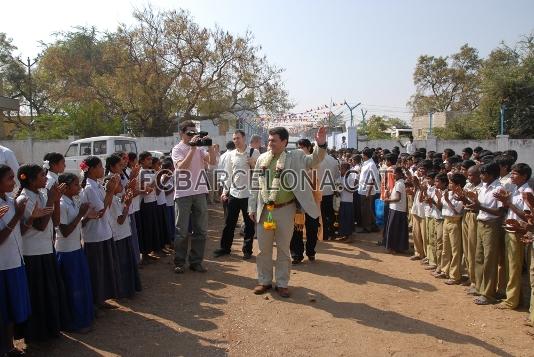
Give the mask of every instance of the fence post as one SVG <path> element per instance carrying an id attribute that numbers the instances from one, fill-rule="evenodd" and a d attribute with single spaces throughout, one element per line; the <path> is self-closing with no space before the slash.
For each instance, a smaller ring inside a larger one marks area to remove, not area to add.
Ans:
<path id="1" fill-rule="evenodd" d="M 438 140 L 436 136 L 429 135 L 427 137 L 425 145 L 427 152 L 430 151 L 437 151 L 437 140 Z"/>
<path id="2" fill-rule="evenodd" d="M 497 150 L 500 151 L 505 151 L 510 149 L 509 136 L 510 135 L 498 135 L 496 136 L 497 142 Z"/>

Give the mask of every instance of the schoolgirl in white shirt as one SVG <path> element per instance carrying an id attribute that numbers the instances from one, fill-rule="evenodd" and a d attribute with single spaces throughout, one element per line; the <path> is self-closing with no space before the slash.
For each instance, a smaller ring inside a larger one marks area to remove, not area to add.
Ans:
<path id="1" fill-rule="evenodd" d="M 133 190 L 134 194 L 129 211 L 130 219 L 130 223 L 132 231 L 132 242 L 137 264 L 141 262 L 141 257 L 139 241 L 142 234 L 140 212 L 140 196 L 139 186 L 137 180 L 139 173 L 140 167 L 137 162 L 137 154 L 132 152 L 128 153 L 128 164 L 124 171 L 127 174 L 130 181 L 135 180 L 131 186 Z"/>
<path id="2" fill-rule="evenodd" d="M 165 213 L 167 218 L 166 222 L 167 224 L 167 234 L 170 240 L 171 244 L 169 249 L 172 249 L 172 242 L 174 242 L 175 226 L 175 216 L 174 193 L 175 195 L 173 175 L 174 171 L 174 165 L 171 158 L 167 156 L 162 162 L 162 168 L 167 171 L 167 176 L 163 177 L 162 178 L 163 187 L 166 188 L 165 192 L 166 202 Z"/>
<path id="3" fill-rule="evenodd" d="M 17 176 L 20 183 L 20 187 L 17 202 L 27 201 L 24 216 L 21 227 L 24 260 L 26 267 L 32 307 L 32 313 L 25 327 L 24 336 L 27 342 L 42 341 L 59 336 L 61 329 L 68 328 L 70 323 L 70 315 L 63 281 L 58 268 L 52 242 L 53 234 L 53 225 L 51 216 L 61 196 L 61 188 L 54 184 L 48 193 L 45 189 L 47 179 L 44 169 L 40 166 L 32 164 L 20 166 Z"/>
<path id="4" fill-rule="evenodd" d="M 141 227 L 142 233 L 139 237 L 139 244 L 142 257 L 142 263 L 146 264 L 150 260 L 157 260 L 158 258 L 150 254 L 158 250 L 159 244 L 158 220 L 156 211 L 157 205 L 157 200 L 154 181 L 155 175 L 152 169 L 152 155 L 148 152 L 142 152 L 139 156 L 139 163 L 141 167 L 138 180 L 141 193 L 140 197 L 141 201 L 140 210 Z"/>
<path id="5" fill-rule="evenodd" d="M 109 221 L 111 228 L 115 247 L 114 252 L 115 269 L 118 283 L 118 294 L 119 298 L 132 298 L 136 291 L 141 291 L 141 286 L 137 263 L 135 259 L 131 236 L 130 218 L 128 213 L 133 195 L 131 191 L 125 191 L 120 184 L 116 186 L 110 208 Z"/>
<path id="6" fill-rule="evenodd" d="M 78 176 L 71 173 L 64 173 L 58 177 L 58 182 L 65 185 L 65 191 L 60 200 L 60 223 L 56 230 L 55 248 L 59 269 L 65 285 L 69 308 L 72 318 L 70 329 L 82 333 L 90 331 L 94 316 L 92 287 L 87 258 L 81 245 L 81 234 L 82 224 L 91 218 L 86 216 L 90 207 L 88 202 L 81 204 L 78 198 L 81 188 Z M 93 218 L 97 217 L 93 211 Z"/>
<path id="7" fill-rule="evenodd" d="M 63 155 L 59 153 L 53 152 L 45 154 L 43 161 L 43 167 L 46 171 L 47 182 L 45 187 L 48 193 L 53 186 L 57 184 L 59 175 L 64 172 L 65 168 L 65 160 Z M 59 201 L 57 201 L 52 219 L 54 226 L 59 226 L 60 214 Z"/>
<path id="8" fill-rule="evenodd" d="M 404 171 L 402 167 L 396 167 L 394 170 L 395 184 L 391 192 L 386 191 L 386 197 L 384 201 L 388 203 L 390 211 L 388 215 L 388 220 L 385 224 L 385 247 L 390 252 L 394 253 L 407 251 L 409 247 L 408 217 L 407 214 L 407 197 L 404 179 Z"/>
<path id="9" fill-rule="evenodd" d="M 0 341 L 4 342 L 0 347 L 0 355 L 9 354 L 18 355 L 23 352 L 14 347 L 14 325 L 23 323 L 28 319 L 31 313 L 30 297 L 22 251 L 22 241 L 20 229 L 20 223 L 23 218 L 26 206 L 26 200 L 21 200 L 17 203 L 9 194 L 13 192 L 16 185 L 15 174 L 9 166 L 0 164 L 0 327 Z"/>
<path id="10" fill-rule="evenodd" d="M 109 222 L 109 207 L 112 201 L 116 187 L 120 182 L 119 177 L 114 175 L 107 183 L 105 188 L 97 181 L 104 177 L 104 168 L 100 159 L 94 156 L 90 156 L 79 165 L 83 173 L 81 203 L 89 203 L 91 215 L 97 213 L 95 218 L 89 220 L 82 228 L 82 236 L 84 243 L 84 250 L 88 260 L 93 292 L 93 300 L 95 305 L 102 308 L 113 308 L 115 305 L 106 304 L 106 300 L 115 298 L 118 296 L 113 249 L 112 231 Z"/>
<path id="11" fill-rule="evenodd" d="M 161 163 L 159 159 L 154 157 L 153 159 L 152 166 L 155 173 L 156 191 L 156 201 L 157 207 L 156 211 L 157 215 L 157 230 L 159 234 L 159 242 L 158 251 L 166 250 L 166 248 L 170 246 L 171 241 L 167 231 L 167 218 L 165 212 L 167 201 L 165 196 L 165 192 L 162 188 L 162 182 Z"/>

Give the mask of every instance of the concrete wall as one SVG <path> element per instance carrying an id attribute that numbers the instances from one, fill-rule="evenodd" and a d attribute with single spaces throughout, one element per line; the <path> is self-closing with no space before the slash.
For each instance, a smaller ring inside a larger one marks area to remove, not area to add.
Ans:
<path id="1" fill-rule="evenodd" d="M 517 151 L 519 156 L 519 162 L 524 162 L 534 167 L 534 139 L 509 139 L 508 136 L 500 136 L 493 140 L 483 140 L 479 141 L 469 140 L 438 140 L 435 138 L 430 138 L 426 140 L 414 140 L 417 147 L 440 152 L 447 148 L 450 148 L 460 154 L 463 148 L 480 146 L 491 151 L 501 151 L 509 149 L 513 149 Z M 44 141 L 27 139 L 29 140 L 12 140 L 0 142 L 0 144 L 13 150 L 20 163 L 41 162 L 44 155 L 49 152 L 56 152 L 65 153 L 71 140 L 50 140 Z M 137 138 L 139 152 L 147 150 L 156 150 L 165 152 L 169 152 L 172 148 L 179 140 L 177 135 L 166 137 L 145 137 Z M 358 149 L 361 150 L 365 147 L 378 147 L 391 149 L 395 146 L 400 146 L 398 140 L 362 140 L 361 137 L 358 143 Z M 224 150 L 226 141 L 231 140 L 232 132 L 221 135 L 212 135 L 212 131 L 216 133 L 216 127 L 202 127 L 201 129 L 209 132 L 213 139 L 213 141 L 221 146 L 221 150 Z M 407 139 L 401 139 L 404 145 Z M 405 152 L 402 148 L 400 152 Z"/>
<path id="2" fill-rule="evenodd" d="M 429 116 L 430 115 L 426 114 L 421 116 L 413 117 L 411 122 L 412 126 L 412 136 L 416 139 L 426 139 L 429 133 Z M 456 112 L 450 111 L 448 112 L 439 112 L 433 113 L 432 118 L 432 128 L 445 127 L 447 122 L 456 117 L 466 113 L 460 112 Z"/>

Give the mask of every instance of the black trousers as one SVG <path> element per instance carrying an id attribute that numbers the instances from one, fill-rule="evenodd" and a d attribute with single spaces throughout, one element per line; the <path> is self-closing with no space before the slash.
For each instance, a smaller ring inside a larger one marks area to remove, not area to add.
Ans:
<path id="1" fill-rule="evenodd" d="M 333 216 L 335 215 L 333 205 L 333 194 L 331 195 L 322 196 L 321 206 L 321 210 L 323 231 L 323 240 L 327 240 L 336 238 L 335 237 L 334 229 L 333 225 L 335 217 Z"/>
<path id="2" fill-rule="evenodd" d="M 237 198 L 229 195 L 227 204 L 225 224 L 222 235 L 220 246 L 225 252 L 230 253 L 232 244 L 233 242 L 234 234 L 240 211 L 242 215 L 245 223 L 245 234 L 243 247 L 242 249 L 243 253 L 252 254 L 253 240 L 255 232 L 254 223 L 249 217 L 248 212 L 248 198 Z"/>
<path id="3" fill-rule="evenodd" d="M 390 211 L 389 207 L 389 203 L 384 203 L 384 212 L 383 216 L 384 222 L 384 226 L 382 234 L 383 237 L 382 244 L 384 247 L 386 243 L 386 226 L 389 219 L 389 211 Z"/>
<path id="4" fill-rule="evenodd" d="M 306 240 L 306 256 L 310 257 L 316 255 L 315 249 L 317 242 L 318 238 L 319 218 L 313 218 L 307 214 L 305 214 Z M 290 249 L 292 258 L 296 260 L 302 260 L 303 258 L 304 251 L 303 232 L 295 229 L 290 243 Z"/>

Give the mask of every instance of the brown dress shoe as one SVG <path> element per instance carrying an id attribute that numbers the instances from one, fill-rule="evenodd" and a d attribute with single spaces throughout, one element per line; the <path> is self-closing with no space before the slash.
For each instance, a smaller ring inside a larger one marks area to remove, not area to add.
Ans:
<path id="1" fill-rule="evenodd" d="M 259 295 L 266 293 L 266 292 L 272 288 L 272 286 L 270 285 L 257 285 L 253 290 L 254 294 Z"/>
<path id="2" fill-rule="evenodd" d="M 289 290 L 290 289 L 281 287 L 277 287 L 275 288 L 278 293 L 280 297 L 285 298 L 289 298 L 290 296 Z"/>

